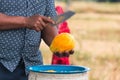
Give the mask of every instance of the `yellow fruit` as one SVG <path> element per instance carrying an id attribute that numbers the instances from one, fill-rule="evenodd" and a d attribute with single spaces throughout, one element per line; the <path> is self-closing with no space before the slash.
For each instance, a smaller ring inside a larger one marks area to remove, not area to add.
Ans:
<path id="1" fill-rule="evenodd" d="M 72 50 L 75 46 L 75 42 L 74 38 L 71 34 L 67 33 L 60 33 L 62 34 L 58 34 L 53 40 L 50 46 L 50 50 L 53 52 L 61 52 L 68 51 Z"/>

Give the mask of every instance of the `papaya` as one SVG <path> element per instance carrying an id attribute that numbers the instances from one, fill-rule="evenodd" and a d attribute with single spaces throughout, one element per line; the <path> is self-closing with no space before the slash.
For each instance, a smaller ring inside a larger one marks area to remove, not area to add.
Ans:
<path id="1" fill-rule="evenodd" d="M 60 33 L 62 34 L 58 34 L 57 37 L 56 35 L 52 42 L 50 46 L 50 50 L 54 53 L 55 52 L 61 52 L 73 50 L 75 46 L 75 40 L 72 34 L 68 33 Z"/>

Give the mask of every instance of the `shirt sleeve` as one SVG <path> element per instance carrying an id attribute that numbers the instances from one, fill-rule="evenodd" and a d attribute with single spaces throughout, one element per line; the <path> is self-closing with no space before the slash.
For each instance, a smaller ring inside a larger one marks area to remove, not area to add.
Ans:
<path id="1" fill-rule="evenodd" d="M 55 1 L 53 0 L 46 0 L 46 7 L 45 16 L 51 17 L 52 16 L 56 16 L 57 14 L 56 15 L 55 5 Z"/>

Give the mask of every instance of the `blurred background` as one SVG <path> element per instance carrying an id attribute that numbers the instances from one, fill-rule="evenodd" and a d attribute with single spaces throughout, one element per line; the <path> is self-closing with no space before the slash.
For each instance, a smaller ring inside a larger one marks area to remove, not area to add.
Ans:
<path id="1" fill-rule="evenodd" d="M 58 5 L 63 7 L 64 11 L 68 10 L 72 10 L 76 12 L 76 14 L 67 21 L 68 23 L 69 28 L 71 29 L 71 33 L 75 38 L 76 42 L 75 53 L 70 57 L 70 61 L 72 65 L 80 65 L 88 67 L 92 69 L 89 71 L 89 80 L 120 80 L 120 0 L 55 0 L 55 4 L 56 6 Z M 41 49 L 43 54 L 44 64 L 51 64 L 52 53 L 51 52 L 44 42 L 42 42 Z"/>

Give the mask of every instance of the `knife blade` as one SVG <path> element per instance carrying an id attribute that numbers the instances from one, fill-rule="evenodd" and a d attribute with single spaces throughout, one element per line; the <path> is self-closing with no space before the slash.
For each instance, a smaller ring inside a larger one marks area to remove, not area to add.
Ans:
<path id="1" fill-rule="evenodd" d="M 67 20 L 75 14 L 75 12 L 71 11 L 66 11 L 68 12 L 64 12 L 63 14 L 56 16 L 51 17 L 51 19 L 56 23 L 51 25 L 54 26 L 55 26 Z"/>

